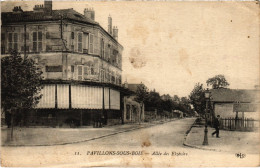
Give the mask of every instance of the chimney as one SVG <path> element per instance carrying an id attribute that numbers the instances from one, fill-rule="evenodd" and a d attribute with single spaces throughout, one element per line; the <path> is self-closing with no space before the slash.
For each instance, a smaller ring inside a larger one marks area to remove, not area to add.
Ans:
<path id="1" fill-rule="evenodd" d="M 118 30 L 117 26 L 114 26 L 113 29 L 113 35 L 114 39 L 118 40 Z"/>
<path id="2" fill-rule="evenodd" d="M 47 14 L 51 14 L 52 12 L 52 1 L 50 0 L 49 1 L 45 0 L 44 3 L 44 7 L 45 11 Z"/>
<path id="3" fill-rule="evenodd" d="M 16 13 L 22 13 L 23 11 L 21 8 L 21 6 L 16 6 L 13 8 L 13 12 Z"/>
<path id="4" fill-rule="evenodd" d="M 42 5 L 35 5 L 34 9 L 33 7 L 34 12 L 44 12 L 44 6 Z"/>
<path id="5" fill-rule="evenodd" d="M 108 32 L 111 36 L 112 34 L 112 18 L 109 14 L 108 21 Z"/>
<path id="6" fill-rule="evenodd" d="M 88 8 L 90 9 L 86 8 L 84 10 L 84 15 L 85 17 L 90 19 L 94 21 L 95 19 L 95 10 L 94 12 L 93 8 Z"/>

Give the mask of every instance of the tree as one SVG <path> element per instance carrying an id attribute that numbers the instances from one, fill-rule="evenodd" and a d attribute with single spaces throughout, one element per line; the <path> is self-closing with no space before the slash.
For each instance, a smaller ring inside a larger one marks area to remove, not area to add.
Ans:
<path id="1" fill-rule="evenodd" d="M 194 87 L 194 88 L 190 94 L 189 96 L 190 102 L 193 106 L 196 112 L 200 114 L 203 114 L 206 106 L 205 102 L 205 98 L 204 95 L 205 89 L 203 89 L 203 84 L 197 83 Z"/>
<path id="2" fill-rule="evenodd" d="M 225 88 L 229 86 L 229 84 L 225 78 L 224 75 L 217 75 L 215 76 L 211 78 L 210 78 L 206 81 L 207 85 L 211 85 L 213 89 Z"/>
<path id="3" fill-rule="evenodd" d="M 141 107 L 140 112 L 139 120 L 139 124 L 140 124 L 143 110 L 144 103 L 147 99 L 148 95 L 148 89 L 145 85 L 141 83 L 141 84 L 138 85 L 136 93 L 135 101 L 139 102 Z"/>
<path id="4" fill-rule="evenodd" d="M 161 108 L 161 98 L 159 93 L 154 90 L 152 91 L 150 91 L 147 96 L 147 100 L 146 98 L 145 103 L 146 109 L 150 111 Z"/>
<path id="5" fill-rule="evenodd" d="M 10 56 L 3 57 L 1 60 L 1 105 L 5 113 L 10 113 L 11 127 L 12 127 L 11 132 L 11 140 L 13 136 L 14 117 L 24 109 L 29 109 L 33 107 L 38 103 L 41 96 L 39 93 L 41 89 L 41 85 L 40 80 L 42 79 L 41 74 L 43 73 L 38 71 L 33 60 L 28 58 L 27 57 L 23 59 L 16 51 L 12 51 Z"/>

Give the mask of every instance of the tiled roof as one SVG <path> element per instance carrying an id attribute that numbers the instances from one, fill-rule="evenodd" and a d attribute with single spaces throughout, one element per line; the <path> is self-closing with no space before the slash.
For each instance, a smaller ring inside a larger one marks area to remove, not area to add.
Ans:
<path id="1" fill-rule="evenodd" d="M 259 92 L 259 90 L 254 90 L 236 89 L 227 89 L 221 88 L 223 89 L 214 89 L 210 90 L 211 94 L 211 101 L 216 102 L 241 102 L 239 103 L 246 102 L 259 102 L 259 96 L 258 98 Z"/>
<path id="2" fill-rule="evenodd" d="M 24 22 L 35 21 L 43 21 L 60 20 L 60 19 L 62 15 L 64 19 L 67 19 L 90 24 L 97 24 L 95 25 L 99 24 L 91 19 L 87 18 L 83 15 L 77 12 L 71 8 L 71 9 L 52 10 L 52 14 L 48 15 L 44 12 L 25 11 L 20 13 L 7 12 L 3 12 L 1 15 L 2 19 L 2 23 Z"/>

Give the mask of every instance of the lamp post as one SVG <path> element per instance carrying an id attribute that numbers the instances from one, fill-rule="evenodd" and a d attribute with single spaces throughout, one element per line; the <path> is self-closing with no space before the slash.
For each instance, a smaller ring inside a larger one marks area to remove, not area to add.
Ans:
<path id="1" fill-rule="evenodd" d="M 206 104 L 205 119 L 205 125 L 204 134 L 204 138 L 203 145 L 208 145 L 208 137 L 207 133 L 208 135 L 207 121 L 208 107 L 208 102 L 210 98 L 210 93 L 208 87 L 206 91 L 205 90 L 205 94 L 204 97 L 205 95 Z"/>

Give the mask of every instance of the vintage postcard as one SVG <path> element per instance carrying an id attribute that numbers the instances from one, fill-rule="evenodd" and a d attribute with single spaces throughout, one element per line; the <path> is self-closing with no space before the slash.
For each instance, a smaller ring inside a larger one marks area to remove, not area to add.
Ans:
<path id="1" fill-rule="evenodd" d="M 8 1 L 1 1 L 1 167 L 157 167 L 259 167 L 259 103 L 259 54 L 260 48 L 259 1 L 54 1 Z"/>

